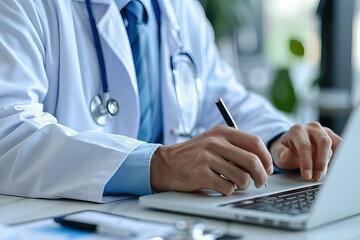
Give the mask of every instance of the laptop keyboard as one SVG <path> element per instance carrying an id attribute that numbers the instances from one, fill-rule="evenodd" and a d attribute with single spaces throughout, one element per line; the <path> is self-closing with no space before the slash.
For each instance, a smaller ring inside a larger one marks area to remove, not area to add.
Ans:
<path id="1" fill-rule="evenodd" d="M 237 202 L 233 202 L 229 204 L 221 205 L 224 206 L 230 206 L 235 208 L 239 208 L 252 210 L 273 212 L 285 214 L 296 215 L 308 212 L 313 204 L 319 190 L 320 185 L 315 185 L 317 186 L 312 186 L 283 192 L 269 195 L 246 200 L 242 200 Z"/>

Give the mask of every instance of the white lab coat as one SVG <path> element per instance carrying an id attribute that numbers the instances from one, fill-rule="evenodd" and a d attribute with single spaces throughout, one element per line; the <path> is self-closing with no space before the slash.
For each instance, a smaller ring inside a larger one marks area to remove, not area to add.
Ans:
<path id="1" fill-rule="evenodd" d="M 131 51 L 123 21 L 114 0 L 93 0 L 94 12 L 104 54 L 111 96 L 120 102 L 120 113 L 104 127 L 95 124 L 89 110 L 89 104 L 92 97 L 101 91 L 101 83 L 98 62 L 84 0 L 4 0 L 0 6 L 0 193 L 4 194 L 43 198 L 68 198 L 98 202 L 102 202 L 104 186 L 118 168 L 129 153 L 142 143 L 136 139 L 139 127 L 139 102 L 137 84 Z M 214 42 L 212 31 L 197 0 L 159 0 L 161 15 L 161 94 L 163 114 L 164 144 L 172 144 L 184 140 L 170 134 L 171 129 L 179 126 L 176 102 L 169 65 L 170 55 L 179 48 L 180 38 L 185 49 L 193 55 L 199 68 L 204 87 L 203 107 L 200 119 L 199 126 L 209 129 L 223 122 L 214 104 L 215 99 L 221 97 L 226 101 L 240 128 L 260 136 L 266 141 L 278 133 L 289 128 L 289 122 L 275 111 L 261 97 L 247 92 L 237 82 L 231 69 L 221 60 Z"/>

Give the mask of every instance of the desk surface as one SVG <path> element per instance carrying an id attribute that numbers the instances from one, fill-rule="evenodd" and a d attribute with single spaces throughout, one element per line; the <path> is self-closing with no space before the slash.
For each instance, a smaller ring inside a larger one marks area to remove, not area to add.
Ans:
<path id="1" fill-rule="evenodd" d="M 104 204 L 100 204 L 68 200 L 56 200 L 30 199 L 10 196 L 0 195 L 0 224 L 14 224 L 32 220 L 56 216 L 77 211 L 90 209 L 103 211 L 126 216 L 149 220 L 154 220 L 172 223 L 180 219 L 184 220 L 195 219 L 202 221 L 208 228 L 215 229 L 221 229 L 232 234 L 244 236 L 244 239 L 265 239 L 269 240 L 276 239 L 300 239 L 346 239 L 351 240 L 360 239 L 360 215 L 307 231 L 294 232 L 290 231 L 274 229 L 214 219 L 209 219 L 154 210 L 142 207 L 138 203 L 137 198 L 128 199 Z"/>

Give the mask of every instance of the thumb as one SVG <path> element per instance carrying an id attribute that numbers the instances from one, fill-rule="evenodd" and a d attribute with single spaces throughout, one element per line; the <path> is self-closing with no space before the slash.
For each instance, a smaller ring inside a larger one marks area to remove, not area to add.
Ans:
<path id="1" fill-rule="evenodd" d="M 278 167 L 284 169 L 288 169 L 289 161 L 290 163 L 293 158 L 294 157 L 290 148 L 289 148 L 280 141 L 276 141 L 271 147 L 270 151 L 273 158 L 274 164 Z"/>
<path id="2" fill-rule="evenodd" d="M 288 148 L 285 146 L 280 150 L 279 151 L 279 157 L 278 161 L 281 163 L 285 163 L 290 162 L 290 161 L 293 157 L 292 151 Z"/>

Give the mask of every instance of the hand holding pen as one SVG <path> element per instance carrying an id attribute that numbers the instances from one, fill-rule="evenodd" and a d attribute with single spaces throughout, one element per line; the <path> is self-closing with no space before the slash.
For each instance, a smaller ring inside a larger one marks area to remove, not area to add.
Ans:
<path id="1" fill-rule="evenodd" d="M 160 146 L 155 152 L 151 160 L 150 171 L 152 189 L 157 192 L 174 190 L 179 191 L 190 192 L 205 189 L 211 189 L 226 195 L 232 194 L 236 188 L 246 190 L 249 186 L 251 178 L 257 188 L 265 185 L 269 174 L 273 172 L 272 158 L 264 143 L 259 137 L 240 130 L 235 129 L 236 125 L 231 128 L 222 125 L 218 125 L 202 134 L 187 141 L 178 144 L 167 146 Z"/>
<path id="2" fill-rule="evenodd" d="M 222 99 L 223 98 L 218 98 L 215 103 L 217 106 L 220 112 L 226 123 L 229 127 L 234 127 L 232 128 L 238 129 L 238 128 L 235 121 L 233 119 L 225 104 Z M 267 183 L 265 183 L 265 187 L 268 187 Z"/>

